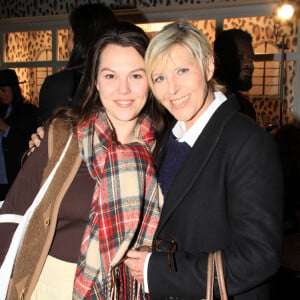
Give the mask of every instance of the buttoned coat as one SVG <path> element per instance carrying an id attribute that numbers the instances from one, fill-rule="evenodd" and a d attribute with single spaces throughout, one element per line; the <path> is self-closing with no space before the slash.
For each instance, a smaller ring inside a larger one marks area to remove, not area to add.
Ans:
<path id="1" fill-rule="evenodd" d="M 151 299 L 201 299 L 205 297 L 206 285 L 207 257 L 209 252 L 221 249 L 227 290 L 232 299 L 241 300 L 269 299 L 267 280 L 279 269 L 282 241 L 282 209 L 283 189 L 281 169 L 276 146 L 272 136 L 245 116 L 239 113 L 237 103 L 231 99 L 221 105 L 208 122 L 173 181 L 165 198 L 164 205 L 154 241 L 169 238 L 176 240 L 177 250 L 170 256 L 172 273 L 169 269 L 168 255 L 164 252 L 152 252 L 148 267 L 148 281 Z M 218 287 L 215 283 L 214 293 L 218 296 Z"/>

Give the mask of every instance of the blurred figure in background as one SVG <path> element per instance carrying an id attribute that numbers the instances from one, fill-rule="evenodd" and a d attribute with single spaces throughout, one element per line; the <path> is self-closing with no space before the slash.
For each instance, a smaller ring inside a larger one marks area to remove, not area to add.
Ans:
<path id="1" fill-rule="evenodd" d="M 38 125 L 38 108 L 31 104 L 25 102 L 25 99 L 22 95 L 17 75 L 15 71 L 11 69 L 2 69 L 0 72 L 0 201 L 4 199 L 8 190 L 20 169 L 23 154 L 28 148 L 28 141 L 32 133 L 34 133 Z"/>
<path id="2" fill-rule="evenodd" d="M 256 121 L 256 113 L 248 97 L 244 92 L 250 90 L 252 87 L 252 77 L 254 69 L 254 65 L 253 63 L 255 54 L 252 45 L 252 38 L 249 33 L 240 29 L 232 29 L 223 31 L 217 35 L 214 44 L 214 50 L 216 57 L 216 67 L 214 75 L 218 81 L 226 86 L 228 93 L 234 94 L 236 96 L 240 106 L 240 111 L 255 121 Z"/>
<path id="3" fill-rule="evenodd" d="M 69 30 L 67 46 L 70 56 L 67 66 L 63 71 L 51 75 L 46 78 L 41 88 L 39 98 L 39 118 L 41 122 L 46 121 L 52 114 L 56 108 L 64 106 L 71 106 L 80 107 L 82 103 L 81 99 L 76 98 L 75 94 L 82 74 L 85 60 L 90 46 L 97 37 L 102 32 L 110 25 L 114 23 L 116 19 L 112 11 L 103 4 L 98 3 L 96 4 L 88 4 L 82 5 L 76 8 L 70 13 L 69 20 Z"/>
<path id="4" fill-rule="evenodd" d="M 284 177 L 285 191 L 284 214 L 284 227 L 285 231 L 292 231 L 296 230 L 299 225 L 297 217 L 297 210 L 300 210 L 300 204 L 298 186 L 300 179 L 300 130 L 299 126 L 292 124 L 288 124 L 280 127 L 274 134 L 275 139 L 278 144 L 283 173 Z"/>

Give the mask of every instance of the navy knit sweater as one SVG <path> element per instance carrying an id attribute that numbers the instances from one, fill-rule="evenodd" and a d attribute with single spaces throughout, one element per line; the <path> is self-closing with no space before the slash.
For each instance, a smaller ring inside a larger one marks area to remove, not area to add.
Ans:
<path id="1" fill-rule="evenodd" d="M 168 192 L 169 188 L 180 168 L 187 156 L 190 151 L 191 147 L 185 142 L 178 142 L 172 133 L 167 143 L 166 148 L 165 156 L 159 169 L 158 174 L 158 180 L 164 196 L 166 196 Z"/>

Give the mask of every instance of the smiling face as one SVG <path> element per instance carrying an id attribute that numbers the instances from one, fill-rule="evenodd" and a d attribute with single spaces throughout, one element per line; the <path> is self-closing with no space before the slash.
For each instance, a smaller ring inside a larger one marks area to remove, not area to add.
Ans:
<path id="1" fill-rule="evenodd" d="M 158 61 L 158 62 L 152 73 L 153 91 L 156 97 L 167 110 L 178 120 L 184 121 L 186 127 L 188 130 L 207 108 L 212 102 L 214 97 L 213 92 L 209 90 L 207 83 L 212 77 L 214 70 L 214 63 L 213 58 L 209 58 L 207 63 L 206 70 L 204 70 L 206 76 L 205 77 L 197 59 L 181 45 L 175 43 L 167 54 L 162 54 Z"/>
<path id="2" fill-rule="evenodd" d="M 96 87 L 99 93 L 101 101 L 110 120 L 114 126 L 117 132 L 125 126 L 126 128 L 130 124 L 135 125 L 137 119 L 147 100 L 149 89 L 146 75 L 144 59 L 137 51 L 134 47 L 128 46 L 125 47 L 113 44 L 108 44 L 101 53 L 96 84 Z"/>

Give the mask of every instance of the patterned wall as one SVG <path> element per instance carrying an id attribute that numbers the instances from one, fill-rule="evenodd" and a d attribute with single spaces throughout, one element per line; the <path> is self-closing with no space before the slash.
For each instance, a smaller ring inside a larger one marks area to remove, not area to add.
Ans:
<path id="1" fill-rule="evenodd" d="M 0 0 L 0 18 L 22 17 L 27 16 L 38 16 L 62 14 L 68 14 L 74 6 L 86 3 L 96 3 L 100 1 L 94 0 L 26 0 Z M 215 4 L 220 3 L 227 3 L 231 2 L 236 4 L 237 0 L 103 0 L 102 2 L 112 9 L 139 8 L 154 7 L 168 6 L 192 4 L 209 3 Z M 249 0 L 238 0 L 239 4 L 245 2 L 249 3 Z M 273 1 L 278 3 L 279 1 Z"/>
<path id="2" fill-rule="evenodd" d="M 51 30 L 45 31 L 18 32 L 9 33 L 5 35 L 5 43 L 4 62 L 20 62 L 37 61 L 41 60 L 40 57 L 45 51 L 50 50 L 49 56 L 42 59 L 52 61 L 51 49 L 52 39 Z"/>
<path id="3" fill-rule="evenodd" d="M 46 60 L 51 59 L 51 44 L 52 42 L 51 31 L 41 31 L 37 32 L 9 33 L 6 37 L 5 62 L 16 62 Z M 0 17 L 15 17 L 60 14 L 66 14 L 75 6 L 89 2 L 96 2 L 98 1 L 72 0 L 74 1 L 52 0 L 38 0 L 32 1 L 12 0 L 0 1 Z M 224 19 L 223 29 L 234 28 L 240 28 L 249 32 L 253 37 L 253 46 L 256 53 L 261 53 L 262 45 L 268 44 L 270 47 L 264 53 L 280 53 L 280 48 L 274 32 L 274 19 L 271 17 L 252 17 L 248 18 L 244 18 Z M 254 91 L 250 91 L 250 95 L 258 116 L 258 123 L 264 127 L 268 124 L 277 124 L 279 121 L 280 102 L 279 95 L 257 96 Z M 27 81 L 22 88 L 27 99 L 36 104 L 38 103 L 38 98 L 39 88 L 45 76 L 52 73 L 51 68 L 16 69 L 19 79 Z M 293 104 L 294 100 L 295 72 L 295 61 L 290 61 L 285 63 L 284 108 L 284 123 L 288 123 L 292 121 Z M 168 6 L 186 4 L 193 4 L 194 0 L 187 1 L 179 0 L 146 0 L 135 1 L 129 0 L 109 0 L 104 2 L 113 9 L 126 8 L 139 8 L 151 6 Z M 204 32 L 212 45 L 215 37 L 216 24 L 214 20 L 200 20 L 195 22 L 198 27 Z M 63 29 L 58 31 L 58 44 L 57 55 L 60 61 L 65 61 L 68 59 L 68 53 L 66 48 L 67 30 Z M 297 52 L 297 38 L 296 24 L 293 24 L 293 32 L 288 34 L 285 44 L 285 52 Z M 206 3 L 237 2 L 228 0 L 197 1 L 197 3 Z M 239 3 L 244 1 L 239 0 Z"/>
<path id="4" fill-rule="evenodd" d="M 5 34 L 5 39 L 4 62 L 27 62 L 48 61 L 52 61 L 52 34 L 51 30 L 44 30 L 46 31 L 14 32 Z M 22 92 L 27 100 L 37 105 L 38 103 L 38 98 L 40 87 L 46 76 L 52 73 L 52 69 L 45 67 L 39 67 L 37 68 L 20 68 L 16 69 L 17 74 L 20 81 L 26 81 L 21 86 Z M 63 29 L 57 31 L 58 39 L 58 46 L 57 48 L 58 60 L 67 61 L 68 57 L 68 53 L 66 45 L 67 37 L 67 29 Z"/>

